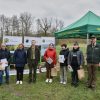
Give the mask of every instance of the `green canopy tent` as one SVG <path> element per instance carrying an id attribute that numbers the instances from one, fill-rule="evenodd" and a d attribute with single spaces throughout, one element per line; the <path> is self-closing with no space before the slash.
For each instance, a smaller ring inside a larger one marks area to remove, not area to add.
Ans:
<path id="1" fill-rule="evenodd" d="M 86 38 L 86 35 L 88 40 L 90 34 L 98 35 L 97 34 L 99 35 L 100 33 L 100 17 L 93 13 L 93 12 L 90 11 L 87 13 L 81 18 L 77 21 L 67 27 L 64 28 L 54 33 L 56 38 L 59 39 L 63 39 L 71 37 L 80 37 L 85 36 Z"/>

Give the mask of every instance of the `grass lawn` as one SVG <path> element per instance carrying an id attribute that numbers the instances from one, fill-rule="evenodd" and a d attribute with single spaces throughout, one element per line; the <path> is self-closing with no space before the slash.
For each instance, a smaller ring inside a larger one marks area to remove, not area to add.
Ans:
<path id="1" fill-rule="evenodd" d="M 84 80 L 80 81 L 79 86 L 76 88 L 71 86 L 71 79 L 70 75 L 71 76 L 69 72 L 68 71 L 67 77 L 68 75 L 68 81 L 67 85 L 63 85 L 59 83 L 59 73 L 57 77 L 54 77 L 53 81 L 54 82 L 50 84 L 45 83 L 45 73 L 42 73 L 38 74 L 37 79 L 37 80 L 36 84 L 32 83 L 33 84 L 28 84 L 28 76 L 26 75 L 24 75 L 24 80 L 22 85 L 16 85 L 15 82 L 16 84 L 15 78 L 16 80 L 15 76 L 11 76 L 10 79 L 10 84 L 8 85 L 4 84 L 1 86 L 0 87 L 0 100 L 100 100 L 100 76 L 99 78 L 100 69 L 97 74 L 97 87 L 95 91 L 90 90 L 92 89 L 87 89 L 85 86 L 86 78 L 87 80 L 87 74 Z M 84 52 L 84 56 L 86 52 L 86 44 L 80 44 L 80 49 Z M 60 46 L 57 46 L 56 49 L 58 54 L 60 50 Z M 73 45 L 74 44 L 69 44 L 68 46 L 71 50 L 71 48 Z"/>
<path id="2" fill-rule="evenodd" d="M 10 80 L 10 84 L 8 85 L 4 84 L 1 86 L 0 87 L 0 100 L 100 100 L 100 79 L 99 74 L 100 70 L 98 73 L 97 82 L 97 86 L 96 91 L 92 91 L 91 89 L 87 89 L 85 86 L 86 79 L 84 79 L 84 80 L 80 82 L 79 86 L 76 88 L 71 86 L 70 84 L 71 82 L 70 74 L 68 71 L 68 81 L 67 85 L 60 84 L 59 81 L 59 75 L 56 77 L 54 77 L 53 83 L 49 84 L 45 83 L 45 73 L 42 73 L 38 74 L 37 78 L 37 82 L 34 84 L 35 83 L 29 84 L 28 83 L 28 76 L 26 75 L 24 76 L 24 80 L 23 85 L 16 85 L 15 82 L 15 76 L 11 76 Z"/>

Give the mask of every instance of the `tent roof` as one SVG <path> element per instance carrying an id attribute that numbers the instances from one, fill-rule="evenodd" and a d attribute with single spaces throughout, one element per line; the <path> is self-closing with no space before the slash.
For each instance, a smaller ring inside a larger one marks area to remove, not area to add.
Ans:
<path id="1" fill-rule="evenodd" d="M 87 26 L 91 26 L 91 27 L 89 27 L 89 30 L 92 29 L 92 27 L 96 26 L 97 29 L 97 32 L 99 30 L 100 33 L 100 17 L 96 15 L 97 15 L 90 11 L 88 12 L 81 18 L 79 20 L 71 24 L 72 24 L 56 32 L 55 32 L 55 36 L 56 34 L 62 34 L 63 32 L 66 32 L 67 35 L 68 30 L 76 29 L 78 31 L 79 28 L 83 29 L 84 28 L 85 30 L 84 30 L 84 33 L 87 33 L 88 31 L 87 29 L 88 29 L 88 27 Z M 91 33 L 95 31 L 93 29 Z M 71 31 L 73 33 L 73 31 Z M 98 26 L 99 26 L 99 27 Z M 98 27 L 98 28 L 97 27 Z M 83 31 L 83 30 L 82 31 Z M 96 32 L 96 31 L 95 32 Z"/>

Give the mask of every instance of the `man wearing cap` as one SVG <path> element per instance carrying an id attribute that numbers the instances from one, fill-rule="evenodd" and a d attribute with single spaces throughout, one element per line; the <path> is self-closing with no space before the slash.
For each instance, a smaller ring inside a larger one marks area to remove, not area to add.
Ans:
<path id="1" fill-rule="evenodd" d="M 88 76 L 87 87 L 90 88 L 95 89 L 96 81 L 96 69 L 99 65 L 100 61 L 100 45 L 96 43 L 96 38 L 93 34 L 91 37 L 91 42 L 87 47 L 87 64 Z"/>

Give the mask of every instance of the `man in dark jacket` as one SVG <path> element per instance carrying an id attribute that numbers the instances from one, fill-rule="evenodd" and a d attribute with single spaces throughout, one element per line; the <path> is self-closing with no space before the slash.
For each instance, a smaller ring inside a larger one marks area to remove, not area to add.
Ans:
<path id="1" fill-rule="evenodd" d="M 6 78 L 6 83 L 9 84 L 9 69 L 8 65 L 9 67 L 10 61 L 10 50 L 9 52 L 6 48 L 6 45 L 5 44 L 1 44 L 0 57 L 0 64 L 2 59 L 6 59 L 8 64 L 7 68 L 6 66 L 5 68 Z M 3 80 L 3 71 L 1 71 L 0 74 L 0 84 L 2 84 Z"/>
<path id="2" fill-rule="evenodd" d="M 31 46 L 27 51 L 27 58 L 29 69 L 29 82 L 30 84 L 33 80 L 34 84 L 36 81 L 36 76 L 37 66 L 40 60 L 40 51 L 38 47 L 36 45 L 35 47 L 36 41 L 34 40 L 32 40 L 32 45 Z"/>
<path id="3" fill-rule="evenodd" d="M 88 78 L 87 87 L 94 89 L 95 88 L 96 76 L 96 69 L 99 65 L 100 61 L 100 45 L 96 43 L 96 38 L 93 34 L 93 36 L 91 36 L 91 45 L 90 43 L 87 47 L 87 64 L 88 74 Z"/>

